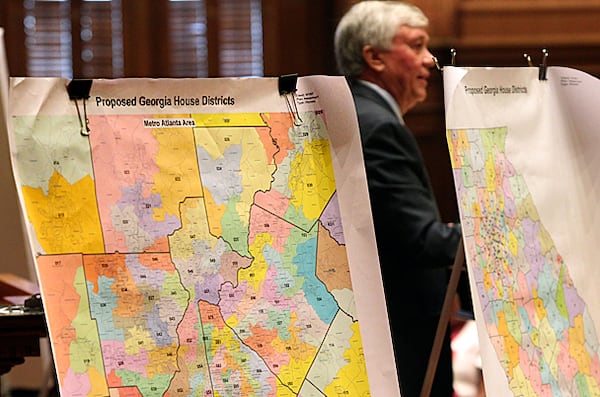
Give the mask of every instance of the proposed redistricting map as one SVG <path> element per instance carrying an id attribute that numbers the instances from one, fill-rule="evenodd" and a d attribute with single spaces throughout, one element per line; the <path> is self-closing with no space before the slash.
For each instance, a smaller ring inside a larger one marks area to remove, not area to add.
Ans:
<path id="1" fill-rule="evenodd" d="M 598 211 L 600 176 L 600 159 L 597 154 L 600 144 L 598 104 L 599 80 L 577 70 L 559 67 L 548 67 L 546 79 L 541 78 L 536 67 L 510 68 L 467 68 L 449 67 L 444 69 L 447 141 L 452 165 L 478 333 L 487 397 L 600 396 L 600 343 L 598 336 L 600 313 L 597 283 L 598 277 L 597 249 L 599 232 Z"/>
<path id="2" fill-rule="evenodd" d="M 505 150 L 506 128 L 489 129 L 449 130 L 448 137 L 456 187 L 461 207 L 461 220 L 466 241 L 466 248 L 472 261 L 470 269 L 475 284 L 488 334 L 507 377 L 508 384 L 515 396 L 600 396 L 600 369 L 598 337 L 585 303 L 579 295 L 569 275 L 568 269 L 539 217 L 535 204 L 523 178 L 506 157 Z"/>
<path id="3" fill-rule="evenodd" d="M 67 396 L 371 396 L 339 208 L 325 111 L 319 110 L 301 112 L 302 124 L 296 125 L 290 112 L 224 113 L 116 113 L 116 109 L 147 104 L 161 108 L 172 103 L 170 97 L 125 96 L 116 100 L 92 96 L 88 102 L 109 109 L 105 114 L 86 113 L 89 135 L 80 133 L 80 119 L 77 115 L 12 115 L 11 132 L 15 172 L 29 227 L 45 305 L 61 394 Z M 185 100 L 195 106 L 205 100 L 200 95 Z M 232 103 L 236 98 L 216 97 L 221 104 Z"/>

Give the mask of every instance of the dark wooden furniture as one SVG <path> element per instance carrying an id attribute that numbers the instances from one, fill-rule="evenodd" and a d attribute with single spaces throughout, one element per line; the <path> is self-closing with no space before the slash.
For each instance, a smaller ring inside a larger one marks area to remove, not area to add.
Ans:
<path id="1" fill-rule="evenodd" d="M 27 356 L 40 356 L 40 348 L 39 339 L 48 335 L 43 310 L 32 308 L 24 308 L 25 301 L 40 291 L 35 284 L 12 274 L 0 273 L 0 341 L 0 375 L 9 372 L 15 365 L 22 364 Z"/>

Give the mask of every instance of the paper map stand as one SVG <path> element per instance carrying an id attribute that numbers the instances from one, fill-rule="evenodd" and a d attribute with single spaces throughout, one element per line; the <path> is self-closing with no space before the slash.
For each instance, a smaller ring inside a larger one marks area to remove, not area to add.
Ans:
<path id="1" fill-rule="evenodd" d="M 464 266 L 464 256 L 463 241 L 461 237 L 457 250 L 445 296 L 441 314 L 436 333 L 421 392 L 420 397 L 428 397 L 430 394 L 434 377 L 443 343 L 444 338 L 449 322 L 452 310 L 452 304 Z"/>

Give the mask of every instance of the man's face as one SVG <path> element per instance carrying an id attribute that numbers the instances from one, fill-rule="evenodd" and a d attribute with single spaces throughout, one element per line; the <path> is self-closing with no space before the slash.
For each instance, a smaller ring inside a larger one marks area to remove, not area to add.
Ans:
<path id="1" fill-rule="evenodd" d="M 406 26 L 401 26 L 394 37 L 390 50 L 380 52 L 380 56 L 384 66 L 380 72 L 380 77 L 385 87 L 394 97 L 399 104 L 403 114 L 418 103 L 424 101 L 427 96 L 427 87 L 430 70 L 434 64 L 433 58 L 428 48 L 429 35 L 425 29 Z"/>

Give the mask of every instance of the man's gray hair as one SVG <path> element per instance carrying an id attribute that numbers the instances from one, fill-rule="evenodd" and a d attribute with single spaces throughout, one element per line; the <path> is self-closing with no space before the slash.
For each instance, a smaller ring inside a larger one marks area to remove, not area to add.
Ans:
<path id="1" fill-rule="evenodd" d="M 357 3 L 342 17 L 335 31 L 334 44 L 335 54 L 338 71 L 347 77 L 354 78 L 361 74 L 365 66 L 362 52 L 363 46 L 370 45 L 381 50 L 390 50 L 393 38 L 399 26 L 404 25 L 423 28 L 428 26 L 429 20 L 418 7 L 399 1 L 368 0 Z"/>

